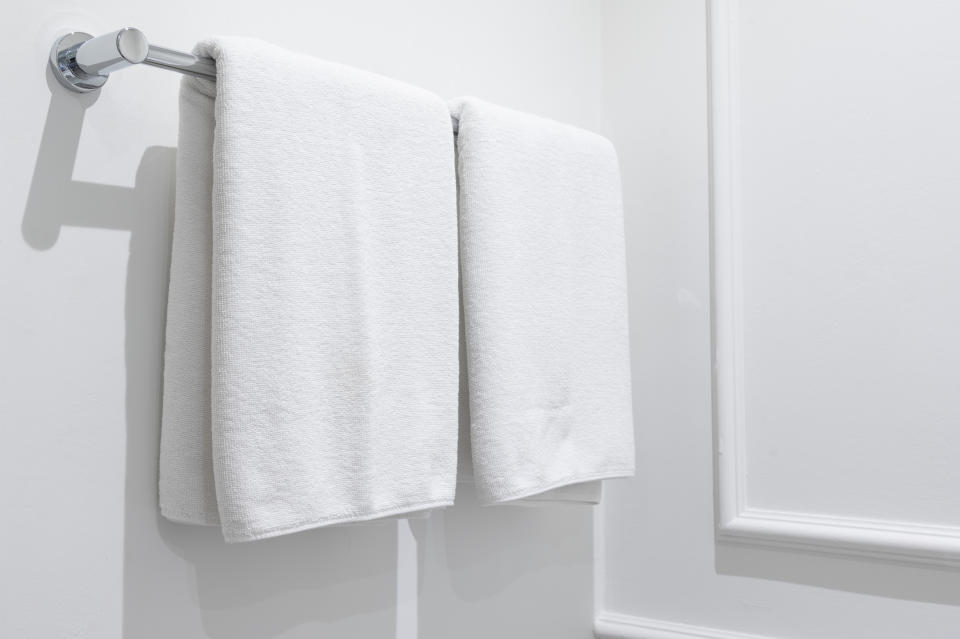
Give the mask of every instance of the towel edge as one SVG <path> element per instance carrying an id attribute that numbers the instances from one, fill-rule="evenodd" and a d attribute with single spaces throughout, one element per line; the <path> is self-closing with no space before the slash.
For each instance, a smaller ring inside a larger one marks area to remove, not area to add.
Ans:
<path id="1" fill-rule="evenodd" d="M 336 517 L 320 517 L 266 529 L 240 533 L 223 530 L 224 538 L 227 543 L 238 543 L 266 539 L 333 525 L 355 522 L 365 522 L 386 517 L 451 506 L 455 503 L 452 498 L 433 501 L 421 502 L 377 510 L 362 514 Z"/>
<path id="2" fill-rule="evenodd" d="M 635 466 L 631 465 L 609 469 L 596 473 L 579 474 L 558 479 L 550 480 L 516 489 L 501 495 L 480 498 L 481 504 L 486 506 L 503 505 L 550 490 L 564 486 L 574 484 L 607 479 L 624 478 L 635 475 Z"/>

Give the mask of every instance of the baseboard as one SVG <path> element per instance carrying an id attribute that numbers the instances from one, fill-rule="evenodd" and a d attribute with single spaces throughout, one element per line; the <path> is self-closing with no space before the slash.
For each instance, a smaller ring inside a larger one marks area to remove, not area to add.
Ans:
<path id="1" fill-rule="evenodd" d="M 772 638 L 718 629 L 608 612 L 603 612 L 595 619 L 594 632 L 596 639 L 770 639 Z"/>

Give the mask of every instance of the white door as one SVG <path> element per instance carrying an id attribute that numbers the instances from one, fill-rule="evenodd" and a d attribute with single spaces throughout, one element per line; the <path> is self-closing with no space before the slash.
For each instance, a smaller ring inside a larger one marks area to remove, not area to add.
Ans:
<path id="1" fill-rule="evenodd" d="M 922 639 L 960 638 L 960 244 L 960 3 L 943 1 L 649 0 L 606 4 L 607 128 L 620 149 L 626 200 L 639 475 L 610 489 L 602 523 L 605 546 L 597 580 L 600 636 L 659 638 L 720 637 Z"/>

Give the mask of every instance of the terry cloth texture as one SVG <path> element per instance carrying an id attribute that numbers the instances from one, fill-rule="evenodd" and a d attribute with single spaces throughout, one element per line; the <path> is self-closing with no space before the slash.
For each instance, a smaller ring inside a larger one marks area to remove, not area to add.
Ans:
<path id="1" fill-rule="evenodd" d="M 198 44 L 197 53 L 217 60 L 217 82 L 185 77 L 181 87 L 176 209 L 167 324 L 160 468 L 160 504 L 163 515 L 175 521 L 220 525 L 227 542 L 253 540 L 331 524 L 362 521 L 449 505 L 454 499 L 457 448 L 458 326 L 457 232 L 453 137 L 446 103 L 433 94 L 386 78 L 290 52 L 252 39 L 217 38 Z"/>

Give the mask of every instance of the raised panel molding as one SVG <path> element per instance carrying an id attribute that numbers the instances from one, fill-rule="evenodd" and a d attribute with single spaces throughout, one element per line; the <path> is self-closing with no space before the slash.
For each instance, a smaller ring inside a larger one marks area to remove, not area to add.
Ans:
<path id="1" fill-rule="evenodd" d="M 595 638 L 600 639 L 772 639 L 770 638 L 717 629 L 620 614 L 605 612 L 598 616 L 595 625 Z"/>
<path id="2" fill-rule="evenodd" d="M 710 139 L 713 293 L 714 397 L 716 480 L 716 535 L 718 541 L 804 550 L 927 564 L 960 564 L 960 527 L 885 520 L 872 520 L 750 508 L 747 503 L 746 426 L 744 418 L 741 211 L 740 98 L 739 0 L 709 0 Z M 630 637 L 714 637 L 741 636 L 725 634 L 645 634 L 603 635 Z"/>

